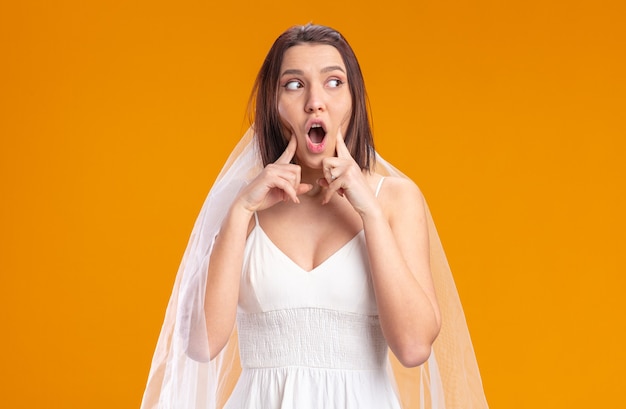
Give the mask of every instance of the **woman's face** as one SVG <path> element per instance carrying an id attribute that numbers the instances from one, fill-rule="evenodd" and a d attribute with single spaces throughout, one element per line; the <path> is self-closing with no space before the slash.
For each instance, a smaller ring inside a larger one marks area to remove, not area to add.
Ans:
<path id="1" fill-rule="evenodd" d="M 352 109 L 352 100 L 347 81 L 347 72 L 341 56 L 335 47 L 322 44 L 304 44 L 291 47 L 285 52 L 280 70 L 278 100 L 278 109 L 285 135 L 288 139 L 293 134 L 297 139 L 296 159 L 300 165 L 316 169 L 321 169 L 323 157 L 335 156 L 336 139 L 339 131 L 345 135 Z"/>

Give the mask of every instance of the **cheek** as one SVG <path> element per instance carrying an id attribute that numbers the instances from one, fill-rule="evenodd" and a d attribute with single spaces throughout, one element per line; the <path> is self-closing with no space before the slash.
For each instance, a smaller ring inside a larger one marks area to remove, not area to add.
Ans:
<path id="1" fill-rule="evenodd" d="M 290 103 L 289 99 L 284 97 L 279 97 L 277 102 L 278 102 L 277 106 L 279 115 L 280 115 L 281 120 L 288 121 L 289 121 L 289 118 L 293 117 L 293 103 Z"/>
<path id="2" fill-rule="evenodd" d="M 283 104 L 279 103 L 278 107 L 278 111 L 280 120 L 283 125 L 288 127 L 291 128 L 292 122 L 292 116 L 289 111 L 288 105 Z"/>
<path id="3" fill-rule="evenodd" d="M 293 129 L 291 123 L 285 118 L 287 118 L 283 110 L 279 104 L 278 110 L 282 133 L 283 137 L 287 140 L 289 139 L 291 134 L 293 134 Z"/>
<path id="4" fill-rule="evenodd" d="M 348 104 L 348 106 L 344 113 L 342 118 L 341 119 L 341 123 L 342 129 L 347 127 L 350 121 L 352 113 L 351 104 Z"/>
<path id="5" fill-rule="evenodd" d="M 344 100 L 342 102 L 343 109 L 345 110 L 342 120 L 342 123 L 345 122 L 349 121 L 352 113 L 352 101 L 351 97 L 349 93 L 346 93 L 348 94 L 344 96 Z"/>
<path id="6" fill-rule="evenodd" d="M 342 120 L 342 124 L 346 124 L 347 125 L 350 120 L 352 113 L 352 111 L 351 110 L 347 110 Z"/>

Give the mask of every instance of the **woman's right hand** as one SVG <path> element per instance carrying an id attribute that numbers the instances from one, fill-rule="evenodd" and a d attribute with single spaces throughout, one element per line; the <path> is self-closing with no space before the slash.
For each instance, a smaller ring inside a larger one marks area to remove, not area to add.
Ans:
<path id="1" fill-rule="evenodd" d="M 290 163 L 295 154 L 297 145 L 296 138 L 292 136 L 283 154 L 273 163 L 266 166 L 248 185 L 243 188 L 229 209 L 229 213 L 224 220 L 214 243 L 208 268 L 204 304 L 206 329 L 211 360 L 217 355 L 228 341 L 235 325 L 241 273 L 245 256 L 244 250 L 247 236 L 246 227 L 249 227 L 253 212 L 269 208 L 281 201 L 299 202 L 298 195 L 308 191 L 313 187 L 308 184 L 301 184 L 301 167 Z"/>
<path id="2" fill-rule="evenodd" d="M 266 166 L 261 173 L 244 188 L 238 197 L 238 201 L 244 208 L 252 213 L 258 211 L 269 208 L 279 202 L 291 200 L 295 203 L 299 203 L 298 195 L 305 193 L 312 189 L 313 185 L 300 183 L 301 177 L 301 169 L 299 165 L 290 163 L 296 152 L 297 142 L 295 136 L 292 136 L 283 154 L 273 163 Z"/>

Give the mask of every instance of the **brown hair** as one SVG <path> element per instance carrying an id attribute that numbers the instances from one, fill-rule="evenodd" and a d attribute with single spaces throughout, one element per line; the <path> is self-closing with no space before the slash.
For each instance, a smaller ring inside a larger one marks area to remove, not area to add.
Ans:
<path id="1" fill-rule="evenodd" d="M 256 79 L 250 101 L 256 103 L 250 109 L 250 113 L 254 112 L 254 128 L 260 153 L 263 161 L 264 166 L 277 160 L 287 146 L 287 140 L 283 135 L 278 110 L 278 93 L 280 69 L 284 54 L 288 48 L 299 44 L 308 43 L 331 45 L 337 49 L 342 58 L 347 70 L 348 84 L 352 100 L 352 111 L 345 137 L 345 142 L 352 156 L 362 169 L 369 171 L 375 160 L 373 140 L 367 107 L 367 98 L 363 76 L 356 57 L 351 47 L 339 32 L 331 28 L 318 25 L 307 24 L 303 26 L 295 26 L 287 30 L 277 38 L 268 53 L 264 61 Z"/>

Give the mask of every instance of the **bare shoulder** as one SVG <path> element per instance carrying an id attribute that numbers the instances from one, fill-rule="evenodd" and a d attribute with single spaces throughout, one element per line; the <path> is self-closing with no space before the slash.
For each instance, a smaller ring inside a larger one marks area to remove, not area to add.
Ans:
<path id="1" fill-rule="evenodd" d="M 402 223 L 408 220 L 421 220 L 425 212 L 425 206 L 424 197 L 418 186 L 411 180 L 407 178 L 391 176 L 386 176 L 383 182 L 378 196 L 387 218 L 391 224 Z"/>
<path id="2" fill-rule="evenodd" d="M 420 189 L 413 181 L 407 178 L 391 176 L 387 176 L 382 183 L 381 189 L 379 195 L 380 200 L 394 207 L 398 206 L 399 207 L 409 204 L 423 206 L 424 198 Z"/>

